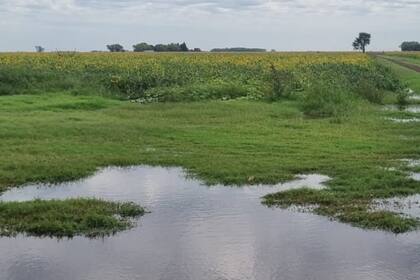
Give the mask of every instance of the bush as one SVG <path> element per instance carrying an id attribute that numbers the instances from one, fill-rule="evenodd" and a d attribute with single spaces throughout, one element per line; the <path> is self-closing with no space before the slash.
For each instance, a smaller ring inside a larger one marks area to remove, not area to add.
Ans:
<path id="1" fill-rule="evenodd" d="M 373 63 L 367 67 L 356 65 L 332 64 L 328 63 L 307 67 L 304 72 L 305 82 L 305 92 L 303 98 L 303 109 L 305 114 L 314 117 L 333 117 L 340 120 L 351 112 L 356 97 L 358 96 L 372 103 L 381 104 L 385 96 L 385 91 L 393 91 L 399 92 L 403 87 L 397 77 L 387 68 L 383 67 L 377 63 Z"/>
<path id="2" fill-rule="evenodd" d="M 339 81 L 344 86 L 353 91 L 357 91 L 360 83 L 365 82 L 370 84 L 370 86 L 379 90 L 394 91 L 394 92 L 402 88 L 401 82 L 392 70 L 373 61 L 370 65 L 358 65 L 335 63 L 328 63 L 316 65 L 312 65 L 303 70 L 304 74 L 309 77 L 309 81 L 314 80 Z"/>
<path id="3" fill-rule="evenodd" d="M 272 64 L 270 68 L 271 70 L 272 87 L 272 91 L 268 94 L 267 98 L 271 101 L 278 100 L 282 98 L 287 98 L 291 96 L 293 92 L 297 91 L 300 87 L 299 83 L 294 74 L 290 71 L 276 69 L 276 67 Z"/>
<path id="4" fill-rule="evenodd" d="M 409 95 L 409 92 L 406 90 L 399 90 L 397 93 L 397 103 L 400 107 L 404 107 L 408 105 L 409 103 L 408 99 Z"/>
<path id="5" fill-rule="evenodd" d="M 150 88 L 149 90 L 145 91 L 143 95 L 138 97 L 136 101 L 140 103 L 163 102 L 185 102 L 207 100 L 227 100 L 245 97 L 260 99 L 256 95 L 258 94 L 257 89 L 252 86 L 232 82 L 215 81 L 203 84 L 197 84 L 182 86 L 174 86 Z"/>
<path id="6" fill-rule="evenodd" d="M 356 86 L 355 90 L 358 95 L 372 103 L 381 104 L 383 103 L 384 95 L 384 91 L 377 88 L 369 81 L 365 79 L 362 79 Z"/>
<path id="7" fill-rule="evenodd" d="M 354 99 L 351 93 L 342 87 L 332 84 L 327 84 L 319 81 L 313 83 L 313 85 L 304 92 L 302 103 L 302 107 L 305 114 L 312 117 L 332 117 L 339 120 L 348 116 L 351 112 L 353 100 Z"/>

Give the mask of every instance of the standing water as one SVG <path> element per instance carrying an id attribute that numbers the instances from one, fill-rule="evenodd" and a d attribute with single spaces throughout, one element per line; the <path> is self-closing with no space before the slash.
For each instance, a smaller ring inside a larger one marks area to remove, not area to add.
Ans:
<path id="1" fill-rule="evenodd" d="M 194 280 L 291 279 L 349 280 L 378 279 L 420 279 L 420 232 L 398 235 L 375 231 L 368 231 L 341 224 L 316 215 L 266 207 L 261 204 L 261 196 L 277 191 L 306 186 L 321 188 L 328 177 L 317 175 L 308 175 L 283 185 L 246 187 L 206 187 L 196 180 L 186 179 L 181 169 L 134 167 L 128 169 L 108 168 L 91 177 L 81 181 L 54 186 L 31 186 L 6 192 L 0 198 L 5 201 L 22 201 L 37 198 L 45 199 L 77 197 L 92 197 L 121 201 L 135 201 L 152 212 L 141 218 L 136 228 L 103 239 L 90 239 L 82 237 L 71 239 L 37 238 L 20 235 L 15 238 L 0 238 L 0 279 L 5 280 L 50 280 L 82 279 L 87 280 L 131 280 L 135 279 L 156 280 L 177 280 L 190 279 Z"/>

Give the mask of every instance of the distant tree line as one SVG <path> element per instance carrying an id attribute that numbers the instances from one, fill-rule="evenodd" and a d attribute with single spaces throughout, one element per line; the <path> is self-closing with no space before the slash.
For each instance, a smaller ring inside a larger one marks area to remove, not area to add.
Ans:
<path id="1" fill-rule="evenodd" d="M 258 48 L 248 48 L 240 47 L 237 47 L 233 48 L 216 48 L 211 50 L 211 52 L 264 52 L 268 51 L 266 49 Z"/>
<path id="2" fill-rule="evenodd" d="M 201 49 L 197 48 L 195 48 L 190 50 L 185 42 L 181 43 L 177 43 L 161 44 L 153 45 L 143 42 L 135 45 L 133 45 L 133 51 L 136 52 L 145 52 L 149 51 L 160 52 L 201 52 Z M 107 49 L 111 52 L 124 52 L 126 51 L 122 45 L 118 44 L 113 44 L 111 45 L 107 45 Z"/>
<path id="3" fill-rule="evenodd" d="M 412 42 L 403 42 L 400 47 L 402 51 L 420 51 L 420 43 L 415 41 L 410 41 Z"/>

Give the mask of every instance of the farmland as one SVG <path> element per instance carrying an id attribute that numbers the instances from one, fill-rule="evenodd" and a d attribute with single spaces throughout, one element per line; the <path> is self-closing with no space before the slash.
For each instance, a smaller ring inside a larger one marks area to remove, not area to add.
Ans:
<path id="1" fill-rule="evenodd" d="M 361 54 L 312 54 L 308 53 L 296 54 L 171 54 L 103 54 L 84 54 L 63 52 L 50 54 L 0 54 L 0 63 L 2 79 L 0 86 L 0 94 L 4 95 L 64 90 L 77 94 L 101 94 L 123 99 L 137 99 L 142 102 L 191 101 L 214 99 L 234 99 L 240 97 L 248 99 L 260 99 L 276 97 L 275 85 L 276 80 L 283 78 L 288 85 L 306 88 L 321 75 L 336 73 L 338 77 L 352 84 L 356 80 L 373 78 L 379 87 L 387 87 L 389 82 L 376 74 L 377 68 L 371 59 Z M 283 71 L 291 73 L 286 77 L 282 77 Z"/>
<path id="2" fill-rule="evenodd" d="M 292 179 L 296 174 L 319 173 L 332 177 L 325 190 L 300 189 L 266 196 L 263 201 L 266 205 L 279 207 L 318 205 L 315 213 L 360 227 L 397 232 L 404 232 L 418 228 L 417 220 L 387 211 L 371 211 L 372 200 L 420 194 L 420 183 L 407 176 L 408 168 L 400 159 L 418 159 L 420 155 L 418 143 L 420 136 L 417 123 L 400 124 L 390 122 L 387 118 L 414 117 L 407 112 L 383 111 L 382 104 L 395 104 L 404 87 L 400 77 L 387 66 L 366 55 L 351 53 L 280 53 L 258 54 L 159 54 L 49 53 L 43 54 L 12 53 L 0 55 L 0 134 L 2 140 L 0 146 L 0 186 L 2 190 L 32 182 L 59 182 L 78 179 L 91 174 L 99 167 L 141 165 L 185 167 L 189 174 L 209 184 L 241 185 L 248 184 L 273 184 Z"/>
<path id="3" fill-rule="evenodd" d="M 401 58 L 417 60 L 420 60 L 420 52 L 389 52 L 391 53 L 386 53 L 387 56 Z"/>

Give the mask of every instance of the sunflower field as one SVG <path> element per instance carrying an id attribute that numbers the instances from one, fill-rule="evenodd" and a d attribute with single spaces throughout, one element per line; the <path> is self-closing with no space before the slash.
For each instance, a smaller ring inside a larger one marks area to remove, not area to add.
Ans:
<path id="1" fill-rule="evenodd" d="M 387 69 L 377 64 L 373 58 L 359 53 L 237 53 L 196 53 L 192 54 L 178 53 L 94 53 L 57 52 L 53 53 L 0 53 L 0 95 L 23 94 L 35 94 L 44 92 L 67 91 L 77 94 L 97 94 L 113 96 L 118 98 L 133 100 L 143 103 L 154 102 L 170 102 L 241 98 L 259 100 L 265 99 L 274 100 L 292 96 L 309 88 L 315 83 L 321 82 L 327 86 L 335 87 L 338 85 L 351 91 L 357 91 L 356 87 L 360 84 L 369 84 L 370 88 L 392 90 L 398 87 L 398 82 Z"/>

